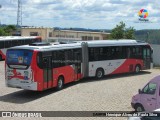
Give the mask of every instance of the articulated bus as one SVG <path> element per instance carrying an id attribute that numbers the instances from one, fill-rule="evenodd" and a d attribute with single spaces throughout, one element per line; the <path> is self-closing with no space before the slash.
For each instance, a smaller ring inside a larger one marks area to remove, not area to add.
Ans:
<path id="1" fill-rule="evenodd" d="M 29 37 L 15 36 L 2 36 L 4 37 L 0 37 L 0 60 L 1 60 L 5 59 L 6 55 L 6 51 L 8 48 L 16 46 L 25 45 L 35 42 L 41 42 L 41 37 L 35 37 L 37 36 L 33 37 L 35 36 L 30 37 L 29 35 Z"/>
<path id="2" fill-rule="evenodd" d="M 28 45 L 20 46 L 11 48 L 7 50 L 5 65 L 5 71 L 6 85 L 9 87 L 13 87 L 30 90 L 41 91 L 51 88 L 55 87 L 59 90 L 63 88 L 64 84 L 75 81 L 79 80 L 86 77 L 96 77 L 99 79 L 105 75 L 109 75 L 113 74 L 133 72 L 137 73 L 141 70 L 149 69 L 153 66 L 152 59 L 152 53 L 153 53 L 152 49 L 148 43 L 138 41 L 134 40 L 101 40 L 97 41 L 86 41 L 78 42 L 67 44 L 57 44 L 57 45 L 49 43 L 35 43 Z"/>

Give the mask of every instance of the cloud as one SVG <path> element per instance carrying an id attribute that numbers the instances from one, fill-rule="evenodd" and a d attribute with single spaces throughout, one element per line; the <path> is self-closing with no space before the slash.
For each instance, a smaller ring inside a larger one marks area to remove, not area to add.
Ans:
<path id="1" fill-rule="evenodd" d="M 33 25 L 42 26 L 49 26 L 73 27 L 75 26 L 80 27 L 82 26 L 88 28 L 96 28 L 105 29 L 103 28 L 109 29 L 115 27 L 116 23 L 117 25 L 119 21 L 124 21 L 127 25 L 134 26 L 137 28 L 138 25 L 133 22 L 138 19 L 138 11 L 143 8 L 148 10 L 149 14 L 149 19 L 157 22 L 160 21 L 160 16 L 159 12 L 160 8 L 160 4 L 158 0 L 151 1 L 145 0 L 138 1 L 132 0 L 133 1 L 125 0 L 21 0 L 23 8 L 22 7 L 23 13 L 22 15 L 23 19 L 23 25 L 30 25 L 35 26 Z M 2 5 L 2 8 L 0 8 L 0 19 L 2 23 L 9 24 L 16 24 L 17 13 L 17 1 L 13 0 L 0 0 L 0 4 Z M 152 24 L 153 28 L 158 28 L 158 25 L 154 26 L 154 24 Z M 139 26 L 143 29 L 144 26 Z"/>

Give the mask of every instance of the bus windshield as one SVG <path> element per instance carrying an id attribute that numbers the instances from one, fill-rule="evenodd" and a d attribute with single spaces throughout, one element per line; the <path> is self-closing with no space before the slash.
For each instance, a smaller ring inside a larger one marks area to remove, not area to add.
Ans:
<path id="1" fill-rule="evenodd" d="M 12 50 L 8 50 L 7 53 L 6 60 L 7 64 L 12 65 L 30 65 L 32 58 L 33 51 L 29 50 L 18 50 L 10 49 Z"/>

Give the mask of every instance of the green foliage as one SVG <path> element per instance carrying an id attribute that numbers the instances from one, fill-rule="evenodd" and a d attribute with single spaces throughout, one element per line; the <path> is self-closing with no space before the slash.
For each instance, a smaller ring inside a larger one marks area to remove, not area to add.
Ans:
<path id="1" fill-rule="evenodd" d="M 0 28 L 0 36 L 7 36 L 12 35 L 12 32 L 16 30 L 16 26 L 12 25 L 7 25 L 9 26 L 1 27 Z"/>
<path id="2" fill-rule="evenodd" d="M 126 28 L 125 25 L 126 27 L 125 23 L 121 22 L 120 21 L 119 25 L 115 25 L 117 26 L 113 29 L 112 29 L 110 37 L 112 39 L 134 39 L 134 33 L 135 31 L 133 27 Z"/>
<path id="3" fill-rule="evenodd" d="M 111 38 L 116 39 L 122 39 L 124 35 L 125 23 L 121 22 L 120 21 L 120 25 L 116 25 L 116 27 L 112 30 L 111 34 Z"/>
<path id="4" fill-rule="evenodd" d="M 125 34 L 124 38 L 127 39 L 135 39 L 134 35 L 135 31 L 136 30 L 132 27 L 128 27 L 130 28 L 126 28 L 125 33 Z"/>

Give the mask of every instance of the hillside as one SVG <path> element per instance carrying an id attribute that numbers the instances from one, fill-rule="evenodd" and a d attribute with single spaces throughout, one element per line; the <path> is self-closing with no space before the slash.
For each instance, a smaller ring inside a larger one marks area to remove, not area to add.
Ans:
<path id="1" fill-rule="evenodd" d="M 135 39 L 140 40 L 146 41 L 153 44 L 160 44 L 160 31 L 158 28 L 157 30 L 153 29 L 148 29 L 150 30 L 136 30 L 135 33 Z M 93 29 L 79 28 L 64 28 L 54 27 L 54 29 L 59 30 L 70 30 L 81 31 L 85 31 L 98 32 L 102 32 L 102 31 L 111 33 L 111 30 L 107 29 Z"/>
<path id="2" fill-rule="evenodd" d="M 160 30 L 158 29 L 159 30 L 155 30 L 149 29 L 151 30 L 139 30 L 135 31 L 135 39 L 147 41 L 150 43 L 155 44 L 160 44 Z"/>

